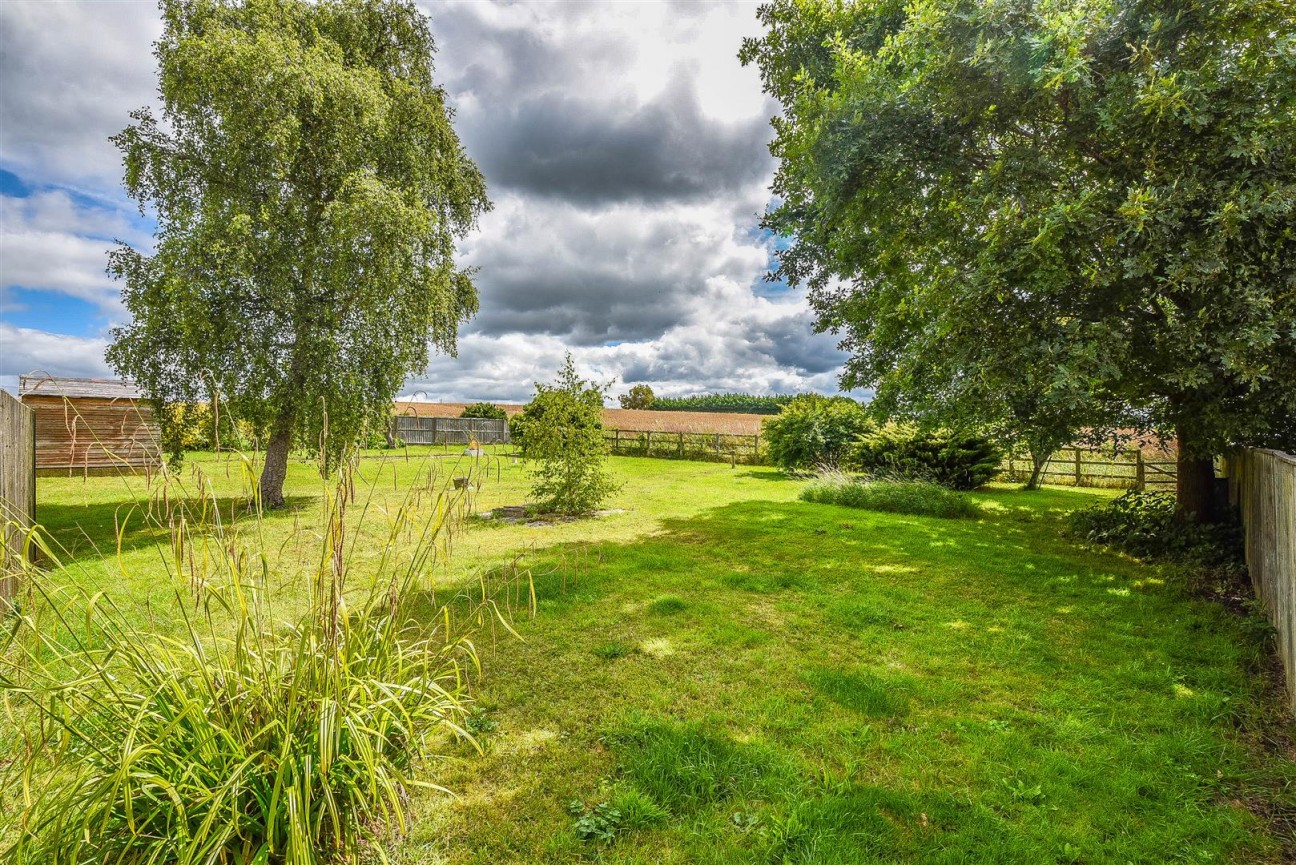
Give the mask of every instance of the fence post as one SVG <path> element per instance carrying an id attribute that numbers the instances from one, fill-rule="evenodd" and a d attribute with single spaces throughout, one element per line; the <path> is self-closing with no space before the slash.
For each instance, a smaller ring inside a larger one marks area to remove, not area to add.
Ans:
<path id="1" fill-rule="evenodd" d="M 1145 485 L 1145 469 L 1141 449 L 1135 450 L 1136 462 L 1136 466 L 1135 489 L 1140 492 L 1144 491 Z"/>
<path id="2" fill-rule="evenodd" d="M 651 456 L 652 431 L 647 431 L 646 436 L 646 441 L 645 456 Z"/>
<path id="3" fill-rule="evenodd" d="M 620 433 L 620 428 L 614 429 L 614 433 L 613 452 L 618 453 L 620 449 L 620 443 L 619 439 Z"/>
<path id="4" fill-rule="evenodd" d="M 684 453 L 684 433 L 681 431 L 678 436 L 678 457 L 683 459 Z"/>
<path id="5" fill-rule="evenodd" d="M 1074 462 L 1075 484 L 1076 488 L 1082 486 L 1081 450 L 1079 447 L 1074 447 Z"/>

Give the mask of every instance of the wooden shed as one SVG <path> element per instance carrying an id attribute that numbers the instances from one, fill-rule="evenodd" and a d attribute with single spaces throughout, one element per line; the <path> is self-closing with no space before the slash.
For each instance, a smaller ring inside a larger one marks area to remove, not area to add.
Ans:
<path id="1" fill-rule="evenodd" d="M 150 469 L 160 464 L 159 432 L 150 406 L 132 383 L 121 380 L 55 377 L 33 374 L 20 376 L 19 391 L 22 403 L 33 409 L 35 420 L 35 466 L 37 475 L 108 474 Z"/>

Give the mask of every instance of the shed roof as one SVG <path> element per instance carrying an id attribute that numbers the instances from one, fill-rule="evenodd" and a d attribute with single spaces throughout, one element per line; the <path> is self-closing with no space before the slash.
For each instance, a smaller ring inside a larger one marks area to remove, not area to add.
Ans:
<path id="1" fill-rule="evenodd" d="M 142 398 L 142 393 L 133 382 L 117 379 L 58 377 L 32 373 L 19 377 L 19 396 L 45 396 L 75 398 L 128 399 L 133 400 Z"/>

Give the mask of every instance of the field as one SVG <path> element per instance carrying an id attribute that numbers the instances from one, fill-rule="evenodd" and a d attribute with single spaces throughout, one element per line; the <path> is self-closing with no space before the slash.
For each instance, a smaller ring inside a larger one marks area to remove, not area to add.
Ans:
<path id="1" fill-rule="evenodd" d="M 605 427 L 625 430 L 679 432 L 700 432 L 745 435 L 754 435 L 760 432 L 763 415 L 714 412 L 674 411 L 659 411 L 604 408 L 603 421 Z M 431 417 L 458 417 L 467 404 L 457 403 L 397 402 L 395 412 Z M 499 404 L 510 415 L 520 412 L 523 406 L 514 404 Z"/>
<path id="2" fill-rule="evenodd" d="M 392 848 L 399 863 L 613 862 L 622 863 L 967 863 L 1284 862 L 1294 857 L 1291 727 L 1280 706 L 1264 631 L 1254 620 L 1178 591 L 1169 574 L 1115 555 L 1080 549 L 1058 534 L 1060 515 L 1112 495 L 1100 490 L 990 488 L 974 495 L 987 512 L 978 521 L 916 518 L 798 502 L 800 484 L 768 469 L 618 457 L 611 462 L 624 489 L 599 519 L 548 524 L 475 520 L 428 580 L 443 588 L 468 583 L 479 570 L 517 559 L 535 581 L 537 613 L 515 613 L 516 638 L 499 628 L 480 636 L 485 671 L 475 690 L 484 754 L 447 742 L 448 760 L 426 771 L 455 795 L 418 793 L 412 830 Z M 158 564 L 165 538 L 126 515 L 144 493 L 115 479 L 41 479 L 38 520 L 77 555 L 75 579 L 108 592 L 162 630 L 172 590 Z M 290 539 L 310 533 L 325 488 L 311 465 L 298 462 L 289 474 L 289 508 L 266 519 L 263 529 L 282 562 L 300 562 Z M 370 516 L 352 532 L 381 534 L 384 515 L 428 464 L 375 454 L 361 462 L 360 498 Z M 506 456 L 490 456 L 476 511 L 523 503 L 526 486 L 523 470 Z M 200 454 L 185 469 L 232 505 L 241 482 L 237 463 Z M 439 478 L 464 471 L 462 459 L 447 457 Z M 290 573 L 279 589 L 292 595 Z"/>

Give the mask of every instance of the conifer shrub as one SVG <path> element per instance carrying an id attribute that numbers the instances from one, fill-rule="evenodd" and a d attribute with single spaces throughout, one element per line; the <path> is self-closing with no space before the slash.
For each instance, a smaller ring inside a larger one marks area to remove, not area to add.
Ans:
<path id="1" fill-rule="evenodd" d="M 925 480 L 956 490 L 964 491 L 976 489 L 996 477 L 1001 470 L 1002 454 L 994 442 L 983 436 L 955 433 L 940 430 L 925 431 L 908 424 L 888 423 L 863 433 L 853 444 L 846 462 L 847 468 L 877 477 L 911 480 Z"/>

